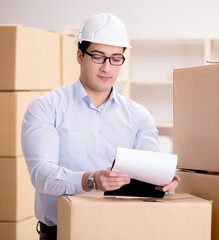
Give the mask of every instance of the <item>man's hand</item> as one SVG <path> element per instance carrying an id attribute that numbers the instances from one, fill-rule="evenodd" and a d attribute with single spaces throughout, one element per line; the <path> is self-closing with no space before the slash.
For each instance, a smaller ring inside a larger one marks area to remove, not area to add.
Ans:
<path id="1" fill-rule="evenodd" d="M 130 182 L 130 177 L 120 172 L 116 171 L 111 171 L 107 169 L 105 170 L 96 171 L 94 174 L 94 177 L 96 184 L 97 189 L 103 191 L 107 191 L 114 190 L 118 189 L 124 185 L 131 183 Z"/>
<path id="2" fill-rule="evenodd" d="M 158 190 L 166 192 L 170 192 L 174 191 L 177 187 L 179 183 L 180 179 L 179 176 L 175 175 L 173 179 L 170 183 L 165 186 L 158 186 L 157 185 L 156 190 Z"/>

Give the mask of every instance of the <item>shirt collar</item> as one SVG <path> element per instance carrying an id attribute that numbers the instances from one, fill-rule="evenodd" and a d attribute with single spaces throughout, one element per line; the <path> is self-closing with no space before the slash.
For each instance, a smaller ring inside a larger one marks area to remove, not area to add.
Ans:
<path id="1" fill-rule="evenodd" d="M 88 95 L 86 91 L 81 83 L 79 79 L 75 82 L 75 90 L 74 94 L 75 98 L 75 101 L 78 102 L 82 99 L 86 97 L 88 97 Z"/>
<path id="2" fill-rule="evenodd" d="M 116 104 L 120 105 L 120 103 L 117 96 L 117 93 L 114 86 L 108 100 L 109 101 L 115 102 Z"/>
<path id="3" fill-rule="evenodd" d="M 90 98 L 80 81 L 79 78 L 75 83 L 75 94 L 74 92 L 76 102 L 78 102 L 82 99 L 84 98 L 85 99 L 89 99 L 90 101 Z M 116 93 L 115 87 L 112 87 L 112 90 L 108 100 L 106 101 L 110 103 L 110 102 L 114 102 L 119 105 L 120 105 L 120 103 L 117 96 L 117 91 Z"/>

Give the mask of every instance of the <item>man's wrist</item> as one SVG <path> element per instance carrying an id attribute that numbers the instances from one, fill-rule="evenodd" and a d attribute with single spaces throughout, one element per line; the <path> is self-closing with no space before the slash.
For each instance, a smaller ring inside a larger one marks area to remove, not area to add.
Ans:
<path id="1" fill-rule="evenodd" d="M 89 192 L 87 191 L 96 190 L 96 184 L 94 176 L 94 173 L 92 172 L 86 172 L 83 174 L 82 181 L 82 186 L 83 190 Z"/>

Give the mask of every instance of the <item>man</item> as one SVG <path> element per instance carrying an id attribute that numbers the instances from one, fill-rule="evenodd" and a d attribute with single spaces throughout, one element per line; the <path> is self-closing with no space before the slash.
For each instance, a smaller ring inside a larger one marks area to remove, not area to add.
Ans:
<path id="1" fill-rule="evenodd" d="M 77 43 L 78 43 L 77 59 L 81 69 L 79 79 L 74 83 L 52 91 L 41 96 L 30 104 L 24 117 L 22 129 L 22 145 L 23 151 L 32 182 L 36 190 L 35 207 L 36 216 L 39 220 L 40 228 L 40 239 L 56 239 L 56 221 L 57 195 L 67 195 L 78 194 L 86 191 L 97 190 L 104 191 L 117 189 L 130 182 L 130 178 L 121 172 L 110 171 L 109 169 L 116 155 L 116 147 L 122 147 L 140 149 L 152 151 L 160 151 L 157 131 L 154 120 L 147 109 L 116 92 L 113 86 L 118 76 L 121 66 L 125 60 L 124 55 L 125 48 L 130 48 L 128 41 L 126 29 L 122 21 L 114 15 L 107 13 L 91 16 L 82 26 L 78 35 Z M 174 190 L 178 183 L 178 177 L 174 177 L 173 181 L 166 186 L 158 186 L 157 189 L 164 191 Z"/>

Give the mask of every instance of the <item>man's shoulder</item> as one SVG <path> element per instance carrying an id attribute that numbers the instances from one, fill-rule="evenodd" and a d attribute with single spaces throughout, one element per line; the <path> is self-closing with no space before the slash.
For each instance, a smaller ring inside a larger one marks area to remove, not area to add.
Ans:
<path id="1" fill-rule="evenodd" d="M 117 93 L 117 97 L 118 101 L 119 102 L 121 106 L 126 107 L 132 109 L 136 109 L 137 111 L 137 109 L 141 111 L 145 111 L 146 109 L 143 105 L 135 101 L 129 97 L 125 96 L 121 94 Z"/>

